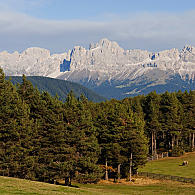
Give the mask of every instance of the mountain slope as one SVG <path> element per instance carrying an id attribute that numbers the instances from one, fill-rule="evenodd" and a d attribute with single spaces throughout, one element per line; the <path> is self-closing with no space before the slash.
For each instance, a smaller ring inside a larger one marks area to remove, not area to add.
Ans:
<path id="1" fill-rule="evenodd" d="M 72 90 L 77 97 L 78 97 L 82 94 L 84 94 L 90 101 L 97 102 L 105 101 L 105 98 L 97 94 L 91 90 L 76 83 L 71 82 L 62 80 L 44 77 L 38 76 L 28 76 L 27 79 L 32 83 L 34 87 L 36 87 L 41 91 L 45 91 L 49 92 L 52 96 L 58 95 L 60 100 L 65 101 L 67 94 Z M 18 76 L 12 76 L 11 78 L 11 82 L 14 84 L 21 83 L 22 81 L 22 77 Z M 6 77 L 6 79 L 9 79 L 9 77 Z"/>
<path id="2" fill-rule="evenodd" d="M 163 93 L 166 91 L 172 92 L 180 90 L 183 91 L 195 90 L 195 83 L 191 80 L 183 80 L 180 76 L 179 74 L 173 75 L 175 74 L 171 74 L 171 70 L 170 72 L 156 70 L 149 72 L 149 73 L 131 80 L 126 80 L 122 82 L 119 82 L 115 80 L 111 80 L 110 82 L 105 82 L 100 85 L 96 87 L 91 88 L 99 94 L 102 94 L 104 97 L 122 99 L 130 96 L 134 96 L 143 94 L 147 94 L 154 90 L 158 93 Z M 86 86 L 90 88 L 89 83 L 86 83 Z"/>

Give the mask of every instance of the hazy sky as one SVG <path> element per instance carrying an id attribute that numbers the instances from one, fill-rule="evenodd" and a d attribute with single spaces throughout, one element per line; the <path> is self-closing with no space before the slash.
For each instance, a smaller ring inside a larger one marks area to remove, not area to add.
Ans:
<path id="1" fill-rule="evenodd" d="M 105 0 L 18 0 L 0 0 L 0 51 L 7 50 L 12 52 L 16 50 L 21 51 L 29 47 L 41 47 L 50 49 L 53 54 L 55 52 L 60 53 L 72 48 L 76 45 L 81 45 L 87 48 L 90 42 L 98 42 L 100 39 L 105 38 L 116 41 L 125 49 L 146 49 L 152 51 L 157 51 L 165 49 L 176 48 L 181 49 L 184 45 L 189 44 L 195 46 L 195 0 Z"/>

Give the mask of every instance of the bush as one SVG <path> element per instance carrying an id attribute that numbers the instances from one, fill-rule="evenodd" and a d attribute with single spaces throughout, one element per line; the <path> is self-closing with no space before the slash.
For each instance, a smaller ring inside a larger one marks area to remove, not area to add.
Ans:
<path id="1" fill-rule="evenodd" d="M 184 149 L 185 152 L 193 152 L 193 150 L 191 146 L 185 146 Z"/>
<path id="2" fill-rule="evenodd" d="M 174 147 L 172 151 L 170 152 L 170 156 L 174 157 L 178 157 L 184 155 L 184 149 L 179 147 Z"/>
<path id="3" fill-rule="evenodd" d="M 95 183 L 95 184 L 99 182 L 101 179 L 103 175 L 103 173 L 101 172 L 96 172 L 92 173 L 87 173 L 83 174 L 79 173 L 78 174 L 75 179 L 77 182 L 85 184 L 90 183 Z"/>

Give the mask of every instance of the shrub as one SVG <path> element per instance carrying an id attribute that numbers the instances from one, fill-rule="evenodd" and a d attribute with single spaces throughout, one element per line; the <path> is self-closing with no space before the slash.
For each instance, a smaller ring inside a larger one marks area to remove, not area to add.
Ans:
<path id="1" fill-rule="evenodd" d="M 174 157 L 178 157 L 183 155 L 184 153 L 184 149 L 179 147 L 174 147 L 172 151 L 170 152 L 170 156 Z"/>

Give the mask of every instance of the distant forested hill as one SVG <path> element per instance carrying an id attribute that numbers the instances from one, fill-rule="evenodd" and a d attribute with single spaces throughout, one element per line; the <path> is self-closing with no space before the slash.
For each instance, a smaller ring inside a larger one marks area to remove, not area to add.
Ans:
<path id="1" fill-rule="evenodd" d="M 52 96 L 58 95 L 60 100 L 64 101 L 65 100 L 68 93 L 72 90 L 74 93 L 76 97 L 78 97 L 82 94 L 84 94 L 88 99 L 89 100 L 95 102 L 100 102 L 106 100 L 105 98 L 97 94 L 91 90 L 84 87 L 83 86 L 73 82 L 56 79 L 46 77 L 36 76 L 28 76 L 27 79 L 32 82 L 33 86 L 38 88 L 41 91 L 45 91 L 49 92 Z M 10 77 L 6 77 L 6 79 L 12 78 L 11 79 L 11 81 L 14 85 L 22 82 L 22 77 L 18 76 L 14 76 Z"/>

